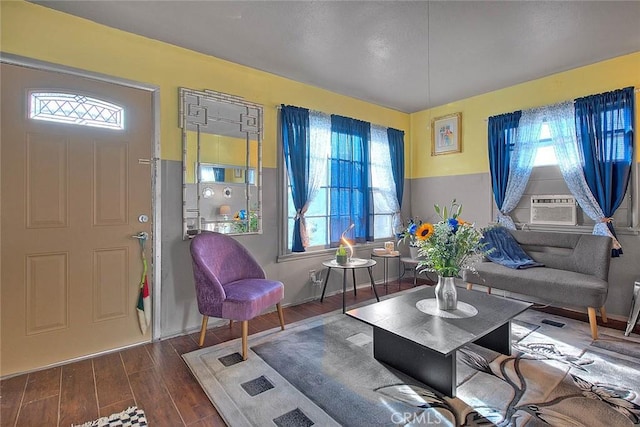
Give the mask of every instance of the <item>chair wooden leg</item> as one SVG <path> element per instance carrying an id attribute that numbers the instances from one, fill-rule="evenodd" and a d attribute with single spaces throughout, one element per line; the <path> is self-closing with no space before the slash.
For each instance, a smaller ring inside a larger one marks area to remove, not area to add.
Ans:
<path id="1" fill-rule="evenodd" d="M 593 340 L 597 340 L 598 338 L 597 320 L 596 317 L 596 309 L 592 307 L 588 307 L 588 314 L 591 331 L 592 336 Z"/>
<path id="2" fill-rule="evenodd" d="M 473 286 L 473 284 L 471 283 L 467 283 L 466 289 L 468 290 L 472 290 Z"/>
<path id="3" fill-rule="evenodd" d="M 281 303 L 277 303 L 276 305 L 278 313 L 278 315 L 281 327 L 281 331 L 285 329 L 285 325 L 283 311 L 281 305 Z"/>
<path id="4" fill-rule="evenodd" d="M 247 343 L 248 337 L 248 320 L 244 320 L 243 322 L 242 320 L 242 356 L 243 360 L 247 360 L 248 356 L 248 347 Z"/>
<path id="5" fill-rule="evenodd" d="M 605 307 L 603 306 L 601 307 L 600 308 L 600 312 L 603 323 L 607 323 L 608 321 L 608 320 Z"/>
<path id="6" fill-rule="evenodd" d="M 206 332 L 208 321 L 208 316 L 204 315 L 203 316 L 199 342 L 199 346 L 202 347 L 204 343 Z"/>
<path id="7" fill-rule="evenodd" d="M 229 328 L 232 328 L 233 326 L 233 320 L 229 320 Z"/>
<path id="8" fill-rule="evenodd" d="M 489 287 L 487 289 L 487 294 L 490 295 L 491 295 L 492 289 L 493 288 Z"/>

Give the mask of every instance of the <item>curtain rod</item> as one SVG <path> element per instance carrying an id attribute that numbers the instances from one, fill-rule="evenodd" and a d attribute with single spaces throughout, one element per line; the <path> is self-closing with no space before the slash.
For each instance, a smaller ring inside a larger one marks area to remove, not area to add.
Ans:
<path id="1" fill-rule="evenodd" d="M 635 88 L 634 91 L 634 93 L 640 93 L 640 88 Z M 488 122 L 488 117 L 482 120 L 485 122 Z M 562 102 L 567 102 L 565 101 L 561 101 L 556 103 L 555 104 Z M 538 108 L 536 107 L 530 107 L 533 108 Z M 548 104 L 546 105 L 550 105 L 552 104 Z"/>
<path id="2" fill-rule="evenodd" d="M 282 104 L 278 104 L 275 106 L 277 110 L 281 110 L 282 106 Z M 640 88 L 635 88 L 634 91 L 634 93 L 640 93 Z M 485 118 L 484 121 L 487 122 L 488 122 L 488 118 Z"/>

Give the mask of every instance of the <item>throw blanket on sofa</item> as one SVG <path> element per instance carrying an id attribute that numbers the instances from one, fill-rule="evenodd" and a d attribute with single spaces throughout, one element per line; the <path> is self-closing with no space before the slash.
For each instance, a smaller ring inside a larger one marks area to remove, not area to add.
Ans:
<path id="1" fill-rule="evenodd" d="M 510 268 L 517 269 L 523 269 L 535 267 L 542 267 L 545 265 L 535 261 L 522 249 L 514 238 L 506 228 L 498 226 L 484 230 L 481 242 L 486 244 L 485 249 L 490 252 L 485 256 L 491 261 Z"/>

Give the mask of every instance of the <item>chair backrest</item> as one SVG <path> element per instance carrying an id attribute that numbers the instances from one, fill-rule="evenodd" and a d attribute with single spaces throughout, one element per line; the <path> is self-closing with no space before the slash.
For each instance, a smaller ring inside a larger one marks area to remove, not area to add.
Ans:
<path id="1" fill-rule="evenodd" d="M 224 300 L 226 296 L 223 288 L 225 284 L 239 280 L 252 278 L 265 279 L 264 271 L 251 254 L 238 242 L 229 236 L 215 232 L 204 231 L 193 238 L 190 248 L 192 258 L 195 283 L 199 294 L 202 286 L 207 288 L 207 294 L 217 300 Z"/>

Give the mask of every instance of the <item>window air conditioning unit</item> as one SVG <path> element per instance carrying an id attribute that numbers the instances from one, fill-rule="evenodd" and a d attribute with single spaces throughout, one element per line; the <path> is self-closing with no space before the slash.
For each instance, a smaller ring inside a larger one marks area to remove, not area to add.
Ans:
<path id="1" fill-rule="evenodd" d="M 530 224 L 565 225 L 576 225 L 576 202 L 574 197 L 570 195 L 531 195 Z"/>

